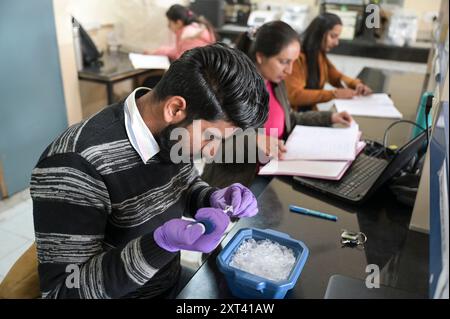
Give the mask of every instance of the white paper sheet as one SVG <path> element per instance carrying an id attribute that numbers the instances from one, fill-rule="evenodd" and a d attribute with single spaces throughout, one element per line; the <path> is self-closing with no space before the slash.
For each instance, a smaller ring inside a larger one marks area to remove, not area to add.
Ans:
<path id="1" fill-rule="evenodd" d="M 349 128 L 332 128 L 324 127 L 302 126 L 296 126 L 290 135 L 286 143 L 287 151 L 284 158 L 286 160 L 338 160 L 343 161 L 354 160 L 356 155 L 356 147 L 360 137 L 359 127 L 354 120 Z"/>
<path id="2" fill-rule="evenodd" d="M 259 173 L 261 175 L 278 175 L 299 176 L 323 179 L 332 180 L 340 180 L 352 163 L 352 161 L 319 161 L 297 160 L 288 161 L 284 160 L 271 160 L 268 164 L 262 167 Z M 358 155 L 364 148 L 366 144 L 365 142 L 359 142 L 356 151 Z"/>
<path id="3" fill-rule="evenodd" d="M 308 161 L 304 160 L 284 161 L 272 160 L 260 170 L 259 175 L 277 175 L 300 176 L 334 180 L 338 180 L 348 167 L 350 163 L 343 161 L 330 162 L 322 161 Z"/>
<path id="4" fill-rule="evenodd" d="M 135 53 L 129 53 L 129 57 L 134 68 L 137 69 L 162 69 L 167 70 L 170 66 L 170 62 L 167 56 L 155 55 L 147 55 Z"/>
<path id="5" fill-rule="evenodd" d="M 335 99 L 335 105 L 338 112 L 346 111 L 352 115 L 357 116 L 377 117 L 384 118 L 390 118 L 399 119 L 403 117 L 387 94 L 382 93 L 380 94 L 374 94 L 367 96 L 359 96 L 352 99 Z"/>

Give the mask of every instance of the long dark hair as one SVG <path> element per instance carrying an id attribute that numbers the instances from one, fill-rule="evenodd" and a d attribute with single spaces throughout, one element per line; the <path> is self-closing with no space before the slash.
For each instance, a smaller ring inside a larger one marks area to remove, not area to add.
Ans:
<path id="1" fill-rule="evenodd" d="M 342 21 L 337 15 L 330 13 L 323 13 L 314 19 L 303 33 L 301 37 L 302 50 L 306 56 L 308 71 L 308 75 L 306 88 L 311 89 L 319 89 L 320 73 L 318 62 L 319 55 L 322 50 L 323 42 L 326 33 L 331 30 L 337 25 L 342 25 Z"/>
<path id="2" fill-rule="evenodd" d="M 259 52 L 268 57 L 274 56 L 280 53 L 284 48 L 295 40 L 300 41 L 298 33 L 286 23 L 281 21 L 275 21 L 266 23 L 257 29 L 256 33 L 248 32 L 241 34 L 236 43 L 236 48 L 237 48 L 245 53 L 254 61 L 256 61 L 256 53 Z"/>
<path id="3" fill-rule="evenodd" d="M 213 26 L 207 19 L 202 16 L 198 16 L 190 9 L 184 6 L 176 4 L 170 7 L 166 13 L 167 18 L 172 21 L 176 21 L 181 20 L 184 26 L 189 25 L 193 23 L 197 23 L 205 25 L 209 32 L 214 35 L 215 39 L 217 39 L 217 34 Z"/>

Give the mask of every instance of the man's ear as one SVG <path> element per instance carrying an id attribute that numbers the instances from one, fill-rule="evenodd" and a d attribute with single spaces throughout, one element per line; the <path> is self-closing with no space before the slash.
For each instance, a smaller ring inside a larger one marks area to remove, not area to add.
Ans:
<path id="1" fill-rule="evenodd" d="M 176 124 L 182 121 L 186 118 L 187 113 L 186 112 L 186 101 L 183 97 L 179 96 L 172 96 L 165 100 L 163 109 L 164 121 L 169 124 Z"/>

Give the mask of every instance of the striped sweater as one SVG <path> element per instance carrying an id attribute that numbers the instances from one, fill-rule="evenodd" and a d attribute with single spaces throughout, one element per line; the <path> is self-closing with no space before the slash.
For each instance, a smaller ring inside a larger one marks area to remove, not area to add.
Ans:
<path id="1" fill-rule="evenodd" d="M 214 189 L 200 179 L 191 164 L 176 164 L 164 162 L 156 155 L 145 164 L 132 146 L 126 132 L 124 120 L 124 103 L 119 103 L 108 107 L 88 120 L 70 127 L 44 151 L 32 173 L 31 188 L 42 298 L 103 298 L 154 297 L 166 291 L 175 284 L 180 269 L 179 253 L 171 253 L 162 249 L 154 242 L 153 233 L 156 228 L 172 218 L 179 218 L 184 214 L 190 217 L 200 208 L 209 205 L 209 196 Z"/>

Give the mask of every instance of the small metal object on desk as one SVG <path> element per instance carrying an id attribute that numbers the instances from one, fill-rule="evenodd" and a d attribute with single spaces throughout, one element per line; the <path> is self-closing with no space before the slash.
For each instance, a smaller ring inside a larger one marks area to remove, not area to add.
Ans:
<path id="1" fill-rule="evenodd" d="M 364 244 L 366 243 L 367 239 L 367 237 L 364 233 L 360 232 L 354 232 L 346 230 L 342 230 L 341 237 L 341 241 L 342 247 L 359 247 L 364 248 Z"/>

